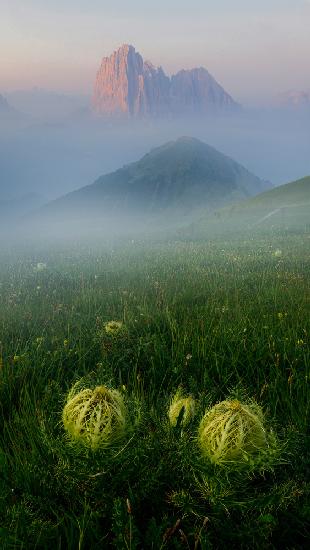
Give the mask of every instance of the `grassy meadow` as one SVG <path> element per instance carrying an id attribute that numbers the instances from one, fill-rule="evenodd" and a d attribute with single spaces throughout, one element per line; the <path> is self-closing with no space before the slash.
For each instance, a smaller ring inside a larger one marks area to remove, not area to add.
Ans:
<path id="1" fill-rule="evenodd" d="M 190 549 L 255 548 L 304 549 L 309 532 L 309 403 L 310 237 L 304 230 L 274 232 L 246 232 L 240 236 L 145 242 L 140 240 L 99 245 L 44 246 L 1 249 L 0 258 L 0 544 L 2 549 Z M 259 463 L 216 465 L 202 455 L 197 440 L 198 425 L 207 408 L 224 399 L 257 400 L 274 441 Z M 63 428 L 62 412 L 70 387 L 82 377 L 88 385 L 105 384 L 120 390 L 129 412 L 125 437 L 107 449 L 95 451 L 75 445 Z M 196 415 L 185 428 L 180 420 L 172 427 L 167 416 L 171 398 L 179 388 L 196 399 Z M 122 322 L 120 331 L 108 333 L 104 325 L 111 320 Z"/>

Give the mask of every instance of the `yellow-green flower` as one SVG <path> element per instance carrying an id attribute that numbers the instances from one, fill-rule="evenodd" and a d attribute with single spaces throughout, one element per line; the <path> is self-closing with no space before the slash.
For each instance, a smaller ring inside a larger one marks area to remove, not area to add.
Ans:
<path id="1" fill-rule="evenodd" d="M 184 427 L 190 423 L 195 414 L 195 400 L 192 396 L 184 397 L 180 391 L 177 391 L 171 401 L 168 413 L 169 421 L 172 426 L 176 426 L 179 417 L 182 411 L 183 417 L 182 415 L 181 425 Z"/>
<path id="2" fill-rule="evenodd" d="M 93 389 L 86 388 L 78 391 L 79 384 L 76 384 L 69 393 L 66 404 L 63 410 L 62 420 L 65 429 L 74 441 L 94 450 L 101 448 L 106 448 L 124 436 L 126 428 L 127 413 L 123 398 L 120 392 L 102 385 L 98 386 Z"/>
<path id="3" fill-rule="evenodd" d="M 206 456 L 214 463 L 219 465 L 231 462 L 241 463 L 247 460 L 247 457 L 266 447 L 266 434 L 263 421 L 264 419 L 262 410 L 257 403 L 253 402 L 246 404 L 236 400 L 226 400 L 217 404 L 206 412 L 200 423 L 198 434 L 198 440 L 201 451 Z"/>
<path id="4" fill-rule="evenodd" d="M 113 320 L 106 323 L 105 322 L 104 328 L 105 332 L 109 335 L 111 336 L 115 336 L 119 334 L 123 329 L 123 323 L 120 321 L 115 321 Z"/>

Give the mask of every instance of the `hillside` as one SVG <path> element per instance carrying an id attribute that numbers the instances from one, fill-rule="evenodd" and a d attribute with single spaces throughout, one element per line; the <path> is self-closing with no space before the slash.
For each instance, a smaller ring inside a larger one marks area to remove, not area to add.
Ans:
<path id="1" fill-rule="evenodd" d="M 140 160 L 99 178 L 94 184 L 84 187 L 49 204 L 44 210 L 44 216 L 55 219 L 78 219 L 98 217 L 102 220 L 114 218 L 119 221 L 127 217 L 132 219 L 154 217 L 161 215 L 179 220 L 184 216 L 189 215 L 201 208 L 207 208 L 209 211 L 229 203 L 253 196 L 266 189 L 267 184 L 249 172 L 238 163 L 197 139 L 184 137 L 152 150 Z"/>
<path id="2" fill-rule="evenodd" d="M 254 197 L 236 204 L 225 207 L 217 210 L 210 215 L 207 211 L 199 221 L 194 223 L 186 231 L 189 235 L 220 234 L 229 233 L 232 231 L 244 231 L 249 229 L 258 230 L 303 230 L 310 227 L 310 175 L 299 180 L 285 184 L 262 193 Z"/>
<path id="3" fill-rule="evenodd" d="M 254 208 L 258 207 L 263 208 L 278 207 L 276 208 L 286 207 L 300 206 L 306 202 L 310 203 L 310 175 L 296 181 L 285 184 L 267 191 L 247 201 L 246 203 L 240 204 L 240 208 Z"/>

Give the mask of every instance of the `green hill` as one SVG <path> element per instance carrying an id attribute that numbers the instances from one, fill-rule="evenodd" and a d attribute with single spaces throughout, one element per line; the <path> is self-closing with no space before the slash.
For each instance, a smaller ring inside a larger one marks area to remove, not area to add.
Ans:
<path id="1" fill-rule="evenodd" d="M 95 183 L 67 195 L 48 205 L 44 210 L 44 216 L 66 219 L 75 218 L 81 219 L 98 217 L 103 219 L 116 218 L 157 216 L 163 214 L 168 217 L 181 219 L 182 215 L 189 215 L 194 211 L 203 207 L 209 210 L 256 195 L 269 186 L 236 162 L 201 141 L 191 138 L 181 138 L 155 149 L 141 159 L 114 172 L 100 177 Z"/>
<path id="2" fill-rule="evenodd" d="M 303 230 L 310 227 L 310 176 L 299 180 L 277 187 L 262 193 L 257 196 L 233 205 L 217 210 L 211 214 L 207 213 L 196 222 L 192 224 L 188 230 L 189 234 L 196 235 L 210 234 L 214 233 L 219 234 L 233 231 L 258 230 L 275 230 L 279 229 L 298 230 Z"/>
<path id="3" fill-rule="evenodd" d="M 307 202 L 310 204 L 310 175 L 299 180 L 279 186 L 261 194 L 241 204 L 240 207 L 245 208 L 256 207 L 265 208 L 276 207 L 274 208 L 299 206 Z"/>

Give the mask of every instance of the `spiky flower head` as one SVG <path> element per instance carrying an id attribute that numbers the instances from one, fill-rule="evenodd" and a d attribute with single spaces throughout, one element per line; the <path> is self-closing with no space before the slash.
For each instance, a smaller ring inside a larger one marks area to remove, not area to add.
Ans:
<path id="1" fill-rule="evenodd" d="M 123 323 L 120 321 L 115 321 L 113 320 L 106 323 L 105 322 L 104 328 L 105 332 L 109 335 L 111 336 L 115 336 L 119 334 L 123 329 Z"/>
<path id="2" fill-rule="evenodd" d="M 123 437 L 126 430 L 126 409 L 123 398 L 120 392 L 114 389 L 110 389 L 104 385 L 98 386 L 93 389 L 86 388 L 78 392 L 78 384 L 76 384 L 69 393 L 62 417 L 64 427 L 70 436 L 72 440 L 94 450 L 108 447 Z"/>
<path id="3" fill-rule="evenodd" d="M 214 464 L 241 463 L 247 462 L 249 456 L 253 456 L 265 448 L 267 444 L 266 433 L 264 426 L 264 419 L 261 407 L 253 401 L 248 403 L 242 403 L 238 400 L 226 400 L 217 404 L 206 412 L 200 423 L 198 434 L 198 440 L 202 453 L 210 459 Z"/>
<path id="4" fill-rule="evenodd" d="M 192 396 L 184 397 L 180 391 L 177 391 L 171 401 L 168 413 L 170 423 L 173 427 L 177 425 L 178 419 L 181 413 L 183 415 L 181 421 L 181 426 L 184 427 L 190 423 L 195 414 L 195 401 Z"/>

